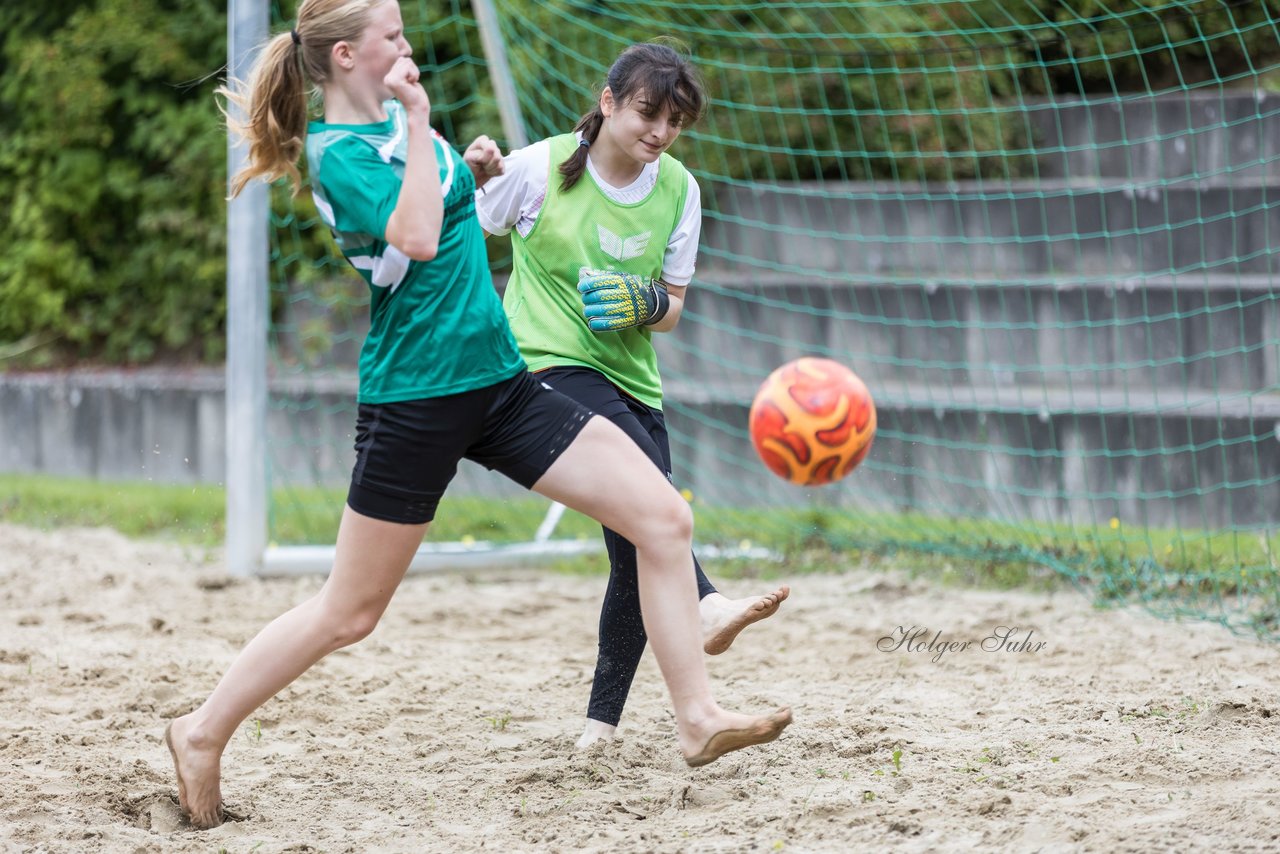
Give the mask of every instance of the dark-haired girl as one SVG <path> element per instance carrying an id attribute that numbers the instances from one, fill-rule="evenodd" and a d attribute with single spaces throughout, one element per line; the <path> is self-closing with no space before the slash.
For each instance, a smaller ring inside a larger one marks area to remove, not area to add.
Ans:
<path id="1" fill-rule="evenodd" d="M 660 375 L 651 335 L 676 328 L 694 270 L 700 231 L 700 192 L 694 177 L 666 150 L 705 110 L 706 95 L 696 71 L 687 58 L 670 45 L 646 43 L 626 48 L 611 67 L 597 105 L 580 119 L 573 132 L 543 140 L 506 157 L 504 176 L 491 180 L 476 197 L 480 225 L 490 234 L 512 234 L 515 261 L 503 303 L 523 357 L 539 379 L 620 426 L 670 480 L 671 462 Z M 607 526 L 603 530 L 612 569 L 600 619 L 598 657 L 581 747 L 613 735 L 647 640 L 641 617 L 635 545 Z M 790 592 L 786 585 L 762 596 L 731 600 L 718 593 L 694 559 L 704 651 L 715 655 L 726 650 L 743 627 L 773 614 Z"/>

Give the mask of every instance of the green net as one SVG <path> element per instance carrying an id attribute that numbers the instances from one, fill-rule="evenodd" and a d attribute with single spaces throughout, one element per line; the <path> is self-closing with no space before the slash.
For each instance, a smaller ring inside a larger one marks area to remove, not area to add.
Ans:
<path id="1" fill-rule="evenodd" d="M 498 2 L 498 16 L 529 138 L 564 132 L 589 107 L 613 58 L 631 42 L 674 34 L 691 50 L 707 82 L 712 109 L 673 149 L 702 185 L 704 228 L 698 270 L 679 329 L 659 337 L 677 482 L 692 493 L 702 542 L 763 544 L 793 559 L 812 548 L 924 555 L 927 562 L 1046 568 L 1088 585 L 1101 599 L 1140 600 L 1161 613 L 1193 615 L 1272 637 L 1280 633 L 1275 523 L 1280 517 L 1280 321 L 1271 283 L 1280 173 L 1280 29 L 1268 2 L 966 2 Z M 310 208 L 277 200 L 272 455 L 274 537 L 325 540 L 333 531 L 285 522 L 322 487 L 345 484 L 350 454 L 352 373 L 364 297 L 335 261 L 314 265 L 321 243 Z M 804 355 L 828 356 L 854 368 L 875 395 L 880 426 L 872 453 L 852 477 L 822 489 L 792 488 L 764 470 L 746 433 L 746 410 L 760 381 L 782 362 Z M 478 131 L 501 136 L 477 29 L 468 4 L 402 3 L 441 129 L 460 146 Z M 537 513 L 515 525 L 517 495 L 484 474 L 467 470 L 454 493 L 493 499 L 470 506 L 475 537 L 530 537 Z M 500 281 L 508 249 L 495 241 L 492 258 Z"/>

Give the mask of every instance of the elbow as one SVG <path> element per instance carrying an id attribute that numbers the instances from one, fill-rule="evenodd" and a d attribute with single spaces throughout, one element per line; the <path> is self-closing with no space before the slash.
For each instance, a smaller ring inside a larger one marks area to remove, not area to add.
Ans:
<path id="1" fill-rule="evenodd" d="M 428 228 L 408 228 L 398 221 L 394 213 L 387 225 L 385 238 L 386 242 L 414 261 L 431 261 L 437 256 L 439 248 L 439 233 Z"/>
<path id="2" fill-rule="evenodd" d="M 394 247 L 414 261 L 431 261 L 437 256 L 439 247 L 439 239 L 426 239 L 418 238 L 412 239 L 388 240 Z"/>
<path id="3" fill-rule="evenodd" d="M 420 241 L 415 242 L 408 246 L 402 247 L 402 251 L 410 258 L 415 261 L 423 262 L 432 260 L 438 255 L 438 242 L 434 241 Z"/>

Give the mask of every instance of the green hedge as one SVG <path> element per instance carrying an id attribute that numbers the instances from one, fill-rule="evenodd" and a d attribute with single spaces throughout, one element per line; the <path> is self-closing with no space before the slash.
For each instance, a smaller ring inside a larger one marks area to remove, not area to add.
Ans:
<path id="1" fill-rule="evenodd" d="M 0 339 L 16 352 L 46 341 L 52 345 L 31 350 L 27 363 L 51 360 L 55 354 L 90 355 L 112 362 L 141 362 L 172 353 L 211 360 L 220 356 L 223 313 L 225 138 L 212 107 L 213 74 L 225 61 L 225 11 L 207 0 L 101 0 L 78 2 L 41 1 L 0 7 L 0 32 L 5 33 L 0 62 L 0 205 L 9 215 L 5 252 L 0 253 Z"/>

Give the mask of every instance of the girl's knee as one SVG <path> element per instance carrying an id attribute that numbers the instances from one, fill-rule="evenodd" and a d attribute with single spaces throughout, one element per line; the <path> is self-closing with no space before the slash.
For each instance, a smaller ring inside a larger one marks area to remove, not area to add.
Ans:
<path id="1" fill-rule="evenodd" d="M 340 647 L 352 645 L 362 640 L 372 633 L 380 620 L 380 613 L 366 612 L 357 612 L 348 616 L 346 620 L 340 623 L 335 635 Z"/>
<path id="2" fill-rule="evenodd" d="M 677 493 L 676 500 L 676 507 L 674 524 L 677 529 L 677 535 L 686 540 L 692 540 L 694 529 L 694 521 L 692 509 L 689 503 Z"/>
<path id="3" fill-rule="evenodd" d="M 651 534 L 666 541 L 677 540 L 686 540 L 691 541 L 693 532 L 693 513 L 688 503 L 677 493 L 672 491 L 669 499 L 660 507 L 653 508 L 648 520 L 656 528 Z"/>
<path id="4" fill-rule="evenodd" d="M 376 627 L 381 617 L 382 609 L 369 607 L 340 607 L 324 609 L 325 630 L 330 637 L 330 644 L 333 649 L 337 649 L 352 645 L 366 638 Z"/>

